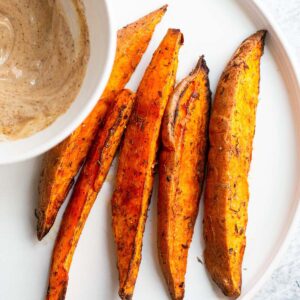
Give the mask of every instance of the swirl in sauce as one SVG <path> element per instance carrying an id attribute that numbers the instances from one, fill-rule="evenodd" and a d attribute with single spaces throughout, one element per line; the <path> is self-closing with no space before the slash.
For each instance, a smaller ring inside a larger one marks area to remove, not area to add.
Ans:
<path id="1" fill-rule="evenodd" d="M 15 140 L 29 136 L 45 128 L 66 111 L 77 96 L 84 78 L 90 51 L 88 28 L 83 5 L 80 0 L 67 0 L 71 4 L 76 15 L 77 35 L 69 25 L 70 21 L 64 11 L 63 0 L 0 0 L 0 140 Z"/>

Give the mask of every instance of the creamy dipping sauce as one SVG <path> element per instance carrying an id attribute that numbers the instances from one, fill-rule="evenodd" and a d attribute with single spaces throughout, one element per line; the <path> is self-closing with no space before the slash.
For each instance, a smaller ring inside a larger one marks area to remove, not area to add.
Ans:
<path id="1" fill-rule="evenodd" d="M 29 136 L 45 128 L 67 110 L 78 94 L 85 75 L 90 50 L 88 28 L 83 5 L 80 0 L 68 0 L 68 5 L 72 4 L 78 29 L 76 33 L 69 25 L 75 21 L 67 18 L 62 0 L 0 0 L 0 140 L 14 140 Z"/>

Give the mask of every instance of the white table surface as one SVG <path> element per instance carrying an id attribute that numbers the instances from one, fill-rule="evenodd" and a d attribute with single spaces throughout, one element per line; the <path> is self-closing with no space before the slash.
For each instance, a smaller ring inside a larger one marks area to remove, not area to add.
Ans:
<path id="1" fill-rule="evenodd" d="M 293 300 L 300 299 L 300 221 L 295 232 L 291 243 L 288 249 L 282 258 L 281 262 L 270 278 L 265 284 L 254 300 Z M 280 27 L 295 53 L 298 58 L 299 72 L 300 70 L 300 0 L 258 0 L 267 6 L 275 18 Z"/>

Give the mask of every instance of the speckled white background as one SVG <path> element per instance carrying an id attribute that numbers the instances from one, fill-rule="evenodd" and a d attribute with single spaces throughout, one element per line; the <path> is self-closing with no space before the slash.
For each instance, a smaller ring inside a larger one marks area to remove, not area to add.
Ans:
<path id="1" fill-rule="evenodd" d="M 272 275 L 254 299 L 257 300 L 293 300 L 300 299 L 300 221 L 291 243 L 288 249 L 284 255 L 279 265 Z M 298 66 L 300 71 L 300 0 L 258 0 L 267 6 L 275 18 L 295 54 L 298 59 Z"/>

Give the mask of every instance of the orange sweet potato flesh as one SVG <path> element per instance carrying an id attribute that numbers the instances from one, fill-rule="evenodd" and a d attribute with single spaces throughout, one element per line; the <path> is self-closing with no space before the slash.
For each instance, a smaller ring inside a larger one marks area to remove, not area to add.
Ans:
<path id="1" fill-rule="evenodd" d="M 103 120 L 110 105 L 113 103 L 116 96 L 125 86 L 141 59 L 148 46 L 156 26 L 160 21 L 168 6 L 163 7 L 151 13 L 118 31 L 116 55 L 112 71 L 107 85 L 100 100 L 92 112 L 78 129 L 73 132 L 69 137 L 51 150 L 45 155 L 42 168 L 42 173 L 39 186 L 39 201 L 36 213 L 38 221 L 37 224 L 37 236 L 40 241 L 48 232 L 52 226 L 59 210 L 73 184 L 73 179 L 78 172 L 89 150 L 99 128 L 99 124 Z"/>
<path id="2" fill-rule="evenodd" d="M 158 204 L 158 247 L 160 262 L 172 299 L 177 300 L 183 299 L 188 252 L 192 238 L 196 219 L 198 214 L 199 202 L 201 194 L 207 156 L 208 136 L 208 126 L 211 96 L 209 87 L 208 72 L 203 56 L 201 57 L 194 71 L 178 85 L 169 100 L 164 117 L 162 127 L 162 146 L 159 156 L 159 181 Z"/>
<path id="3" fill-rule="evenodd" d="M 246 241 L 245 233 L 248 219 L 247 209 L 249 200 L 248 175 L 252 154 L 252 146 L 255 130 L 256 109 L 258 102 L 260 75 L 260 62 L 264 46 L 265 31 L 259 31 L 244 41 L 231 59 L 221 77 L 218 85 L 211 117 L 209 133 L 210 145 L 208 161 L 208 169 L 205 196 L 204 229 L 205 249 L 204 255 L 206 266 L 213 279 L 222 290 L 225 295 L 232 297 L 239 297 L 241 290 L 242 277 L 241 269 Z"/>
<path id="4" fill-rule="evenodd" d="M 67 287 L 68 279 L 68 274 L 75 249 L 90 211 L 95 201 L 109 170 L 132 110 L 135 99 L 135 94 L 127 90 L 123 90 L 117 97 L 115 103 L 110 110 L 97 137 L 84 165 L 74 189 L 72 196 L 64 214 L 59 233 L 54 247 L 51 267 L 49 279 L 49 285 L 47 295 L 47 300 L 57 300 L 64 299 Z"/>
<path id="5" fill-rule="evenodd" d="M 131 299 L 138 273 L 141 257 L 143 235 L 153 184 L 153 174 L 156 161 L 161 123 L 165 108 L 169 97 L 173 90 L 176 74 L 178 62 L 178 53 L 183 41 L 183 37 L 179 30 L 173 29 L 169 29 L 166 35 L 158 48 L 154 54 L 151 62 L 144 75 L 137 92 L 137 96 L 136 105 L 130 119 L 121 150 L 117 174 L 116 185 L 112 200 L 112 219 L 114 236 L 117 248 L 117 264 L 119 272 L 119 277 L 120 285 L 119 294 L 122 299 Z"/>

